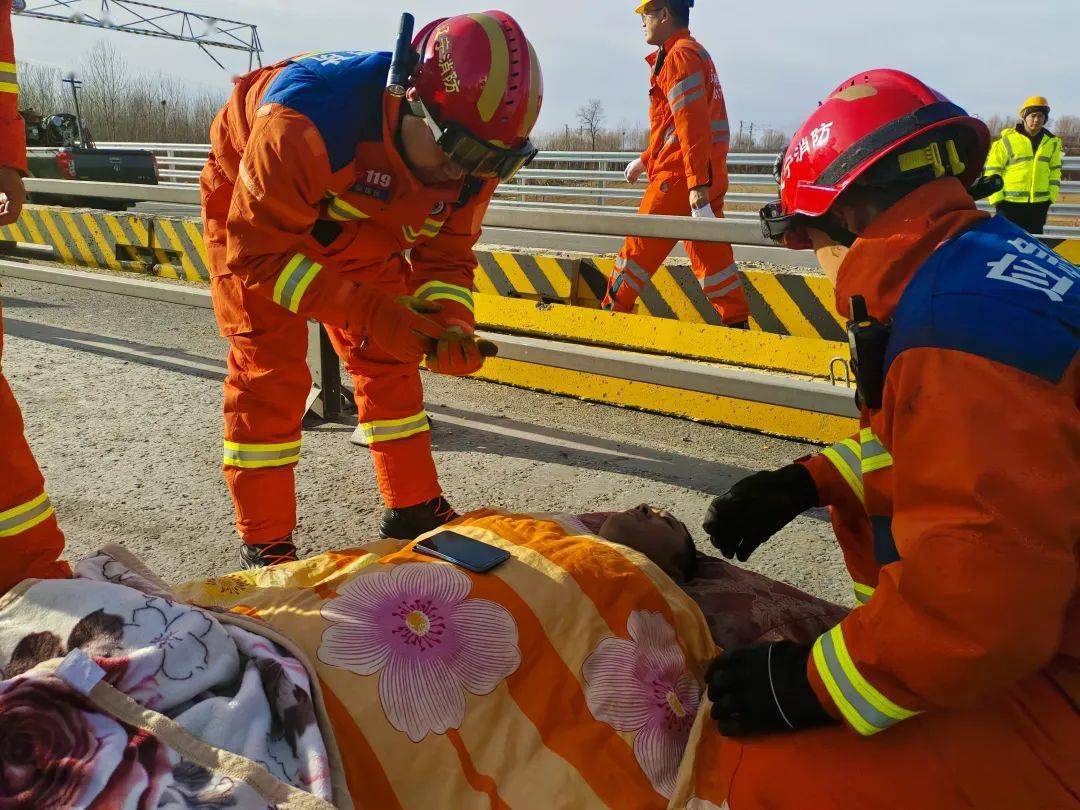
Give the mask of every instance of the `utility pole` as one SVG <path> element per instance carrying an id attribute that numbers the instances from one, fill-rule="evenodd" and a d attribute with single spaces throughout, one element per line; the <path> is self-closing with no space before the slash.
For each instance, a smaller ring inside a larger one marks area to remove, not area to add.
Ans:
<path id="1" fill-rule="evenodd" d="M 74 74 L 70 74 L 61 81 L 70 85 L 72 91 L 76 113 L 76 123 L 79 142 L 83 149 L 88 148 L 84 133 L 78 94 L 78 90 L 82 88 L 82 82 L 75 77 Z"/>
<path id="2" fill-rule="evenodd" d="M 749 131 L 748 142 L 748 147 L 751 151 L 753 149 L 754 141 L 754 123 L 750 121 Z"/>

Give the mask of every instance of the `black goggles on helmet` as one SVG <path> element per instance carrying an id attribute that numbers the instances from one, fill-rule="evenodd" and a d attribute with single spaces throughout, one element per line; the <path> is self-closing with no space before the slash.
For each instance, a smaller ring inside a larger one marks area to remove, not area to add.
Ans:
<path id="1" fill-rule="evenodd" d="M 496 178 L 502 182 L 508 181 L 535 158 L 538 152 L 529 139 L 518 149 L 507 149 L 477 138 L 463 127 L 453 123 L 442 125 L 435 120 L 423 103 L 417 100 L 410 103 L 413 113 L 424 120 L 433 134 L 439 147 L 468 175 L 485 179 Z"/>
<path id="2" fill-rule="evenodd" d="M 801 214 L 785 214 L 780 200 L 774 200 L 758 210 L 762 233 L 765 238 L 793 250 L 803 250 L 813 248 L 808 232 L 809 227 L 821 231 L 838 243 L 850 247 L 856 238 L 854 234 L 828 214 L 817 217 L 812 217 Z"/>

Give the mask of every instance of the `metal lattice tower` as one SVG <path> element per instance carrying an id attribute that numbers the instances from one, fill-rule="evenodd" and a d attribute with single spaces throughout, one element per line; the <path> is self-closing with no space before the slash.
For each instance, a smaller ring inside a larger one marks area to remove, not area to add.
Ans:
<path id="1" fill-rule="evenodd" d="M 224 65 L 207 49 L 218 48 L 247 52 L 249 60 L 249 70 L 261 65 L 261 42 L 255 25 L 132 0 L 14 0 L 13 11 L 22 16 L 191 43 L 196 45 L 224 70 Z"/>

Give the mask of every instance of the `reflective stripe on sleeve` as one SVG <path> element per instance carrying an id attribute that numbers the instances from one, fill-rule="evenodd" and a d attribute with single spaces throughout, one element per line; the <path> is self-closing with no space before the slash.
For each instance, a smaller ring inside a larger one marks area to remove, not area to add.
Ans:
<path id="1" fill-rule="evenodd" d="M 468 308 L 470 312 L 474 312 L 473 292 L 469 288 L 440 281 L 431 281 L 422 285 L 414 293 L 415 297 L 431 301 L 446 300 L 456 302 Z"/>
<path id="2" fill-rule="evenodd" d="M 865 498 L 862 477 L 862 447 L 853 439 L 849 438 L 824 449 L 822 453 L 833 465 L 838 471 L 861 502 L 865 502 Z"/>
<path id="3" fill-rule="evenodd" d="M 54 514 L 54 509 L 47 494 L 43 493 L 31 500 L 15 506 L 0 513 L 0 538 L 12 537 L 28 530 L 40 524 Z"/>
<path id="4" fill-rule="evenodd" d="M 422 412 L 405 418 L 390 420 L 376 420 L 360 423 L 359 427 L 366 443 L 370 445 L 379 442 L 385 442 L 409 437 L 430 430 L 430 424 L 426 412 Z"/>
<path id="5" fill-rule="evenodd" d="M 365 219 L 370 218 L 370 216 L 349 204 L 339 197 L 335 196 L 331 200 L 328 206 L 328 212 L 331 218 L 338 221 L 347 221 Z"/>
<path id="6" fill-rule="evenodd" d="M 671 112 L 674 113 L 680 110 L 690 103 L 703 98 L 705 92 L 701 89 L 697 89 L 681 97 L 676 101 L 671 104 Z"/>
<path id="7" fill-rule="evenodd" d="M 445 222 L 428 218 L 419 229 L 415 229 L 409 226 L 403 226 L 403 232 L 407 241 L 411 242 L 415 242 L 422 236 L 431 238 L 437 235 L 443 227 Z"/>
<path id="8" fill-rule="evenodd" d="M 0 62 L 0 92 L 19 94 L 19 89 L 17 79 L 17 69 L 15 63 L 5 62 Z"/>
<path id="9" fill-rule="evenodd" d="M 813 657 L 816 668 L 831 697 L 845 719 L 856 731 L 865 736 L 873 735 L 917 714 L 894 703 L 869 683 L 859 672 L 851 658 L 844 640 L 842 626 L 838 625 L 831 630 L 819 637 L 813 646 Z"/>
<path id="10" fill-rule="evenodd" d="M 712 121 L 711 127 L 713 135 L 713 143 L 728 142 L 730 137 L 729 122 L 725 119 L 721 119 Z"/>
<path id="11" fill-rule="evenodd" d="M 863 475 L 892 466 L 894 462 L 893 458 L 870 428 L 865 428 L 860 432 L 861 448 L 861 470 Z"/>
<path id="12" fill-rule="evenodd" d="M 227 466 L 248 469 L 255 469 L 271 467 L 286 466 L 300 461 L 301 439 L 289 442 L 250 444 L 224 441 L 223 465 Z"/>
<path id="13" fill-rule="evenodd" d="M 668 101 L 672 103 L 680 96 L 689 91 L 700 86 L 703 81 L 703 74 L 699 71 L 682 80 L 673 86 L 667 95 Z"/>
<path id="14" fill-rule="evenodd" d="M 272 296 L 275 302 L 294 313 L 298 312 L 299 307 L 304 294 L 323 266 L 302 254 L 296 254 L 286 265 L 279 275 Z"/>
<path id="15" fill-rule="evenodd" d="M 870 601 L 876 589 L 873 587 L 862 584 L 857 582 L 853 582 L 853 587 L 856 600 L 861 604 L 865 604 Z"/>

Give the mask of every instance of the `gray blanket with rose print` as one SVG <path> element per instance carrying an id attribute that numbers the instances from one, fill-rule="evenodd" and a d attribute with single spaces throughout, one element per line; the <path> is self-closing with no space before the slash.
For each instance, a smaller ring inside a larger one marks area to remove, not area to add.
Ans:
<path id="1" fill-rule="evenodd" d="M 25 581 L 0 601 L 0 806 L 76 808 L 327 807 L 335 800 L 331 757 L 318 720 L 309 672 L 296 658 L 266 638 L 222 620 L 210 612 L 174 601 L 167 590 L 122 554 L 102 552 L 78 564 L 74 580 Z"/>

